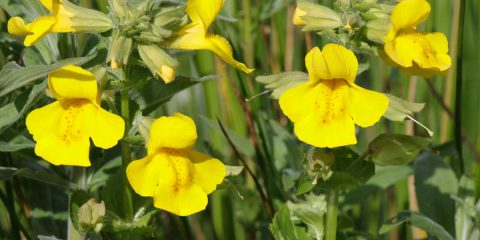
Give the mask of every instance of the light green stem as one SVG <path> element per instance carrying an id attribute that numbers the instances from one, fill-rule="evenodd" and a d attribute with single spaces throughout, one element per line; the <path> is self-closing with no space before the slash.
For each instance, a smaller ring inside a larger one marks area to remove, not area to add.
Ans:
<path id="1" fill-rule="evenodd" d="M 334 240 L 336 239 L 337 227 L 337 223 L 338 201 L 338 194 L 335 190 L 331 190 L 327 195 L 327 206 L 326 227 L 326 235 L 325 239 L 328 240 Z"/>

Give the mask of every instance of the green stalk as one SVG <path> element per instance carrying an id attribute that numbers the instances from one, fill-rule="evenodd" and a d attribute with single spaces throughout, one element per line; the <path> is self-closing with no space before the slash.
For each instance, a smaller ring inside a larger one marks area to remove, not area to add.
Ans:
<path id="1" fill-rule="evenodd" d="M 125 213 L 125 219 L 127 222 L 132 221 L 133 217 L 132 195 L 129 187 L 129 183 L 126 174 L 126 169 L 131 160 L 131 151 L 129 143 L 123 141 L 121 145 L 122 161 L 122 176 L 124 188 L 124 201 L 123 201 Z M 128 133 L 130 129 L 130 121 L 129 100 L 128 89 L 124 88 L 121 93 L 121 115 L 125 122 L 125 133 L 124 137 L 128 136 Z"/>
<path id="2" fill-rule="evenodd" d="M 463 54 L 463 36 L 464 26 L 465 18 L 464 20 L 465 12 L 465 0 L 459 0 L 460 2 L 459 6 L 460 10 L 459 19 L 458 35 L 457 50 L 458 50 L 456 62 L 457 62 L 456 94 L 455 109 L 455 137 L 456 149 L 458 153 L 460 171 L 462 175 L 465 173 L 465 169 L 463 156 L 462 145 L 462 128 L 461 115 L 462 113 L 461 108 L 462 104 L 462 100 L 463 64 L 462 60 Z"/>
<path id="3" fill-rule="evenodd" d="M 327 197 L 327 206 L 326 227 L 326 231 L 325 240 L 334 240 L 336 239 L 337 227 L 337 223 L 338 201 L 338 193 L 334 190 L 332 190 L 328 192 Z"/>

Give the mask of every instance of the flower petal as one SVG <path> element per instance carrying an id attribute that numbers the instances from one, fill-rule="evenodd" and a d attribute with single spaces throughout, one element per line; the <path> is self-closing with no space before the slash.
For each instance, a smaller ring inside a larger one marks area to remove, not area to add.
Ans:
<path id="1" fill-rule="evenodd" d="M 355 134 L 355 126 L 351 117 L 345 114 L 341 117 L 335 119 L 335 120 L 324 123 L 322 118 L 317 114 L 311 114 L 299 122 L 295 123 L 294 128 L 295 133 L 300 140 L 311 145 L 318 147 L 326 147 L 331 148 L 343 146 L 356 144 L 357 142 Z"/>
<path id="2" fill-rule="evenodd" d="M 308 52 L 305 58 L 305 64 L 311 81 L 317 81 L 321 79 L 330 79 L 330 73 L 328 69 L 326 64 L 325 59 L 321 51 L 318 47 L 314 48 Z"/>
<path id="3" fill-rule="evenodd" d="M 88 71 L 76 66 L 69 65 L 50 73 L 48 77 L 49 88 L 52 93 L 56 99 L 61 100 L 66 99 L 81 98 L 90 100 L 93 104 L 97 102 L 98 90 L 97 82 L 93 74 Z"/>
<path id="4" fill-rule="evenodd" d="M 315 88 L 315 83 L 308 82 L 286 90 L 280 97 L 279 102 L 280 106 L 284 114 L 294 123 L 300 121 L 314 109 L 316 95 Z"/>
<path id="5" fill-rule="evenodd" d="M 33 34 L 28 34 L 24 41 L 24 45 L 28 47 L 34 44 L 46 35 L 51 32 L 51 28 L 55 23 L 55 18 L 51 16 L 45 16 L 37 19 L 31 23 L 27 25 L 26 24 L 26 29 Z"/>
<path id="6" fill-rule="evenodd" d="M 205 34 L 211 24 L 219 14 L 224 4 L 224 0 L 207 0 L 209 1 L 201 0 L 189 0 L 186 4 L 186 11 L 188 16 L 189 16 L 193 23 L 201 23 Z"/>
<path id="7" fill-rule="evenodd" d="M 224 164 L 219 160 L 203 154 L 196 151 L 191 150 L 187 152 L 187 154 L 189 159 L 193 162 L 196 172 L 195 181 L 198 181 L 198 185 L 202 187 L 203 191 L 207 194 L 213 192 L 216 188 L 218 184 L 222 183 L 226 175 L 226 168 Z"/>
<path id="8" fill-rule="evenodd" d="M 124 135 L 125 125 L 124 121 L 121 117 L 107 111 L 106 111 L 98 106 L 92 104 L 88 111 L 85 112 L 86 124 L 87 124 L 86 128 L 89 129 L 89 135 L 96 146 L 105 149 L 113 148 Z"/>
<path id="9" fill-rule="evenodd" d="M 350 82 L 354 82 L 357 74 L 358 68 L 358 62 L 356 57 L 352 51 L 340 45 L 336 44 L 327 44 L 323 49 L 323 55 L 325 59 L 327 70 L 330 74 L 327 76 L 322 76 L 322 79 L 344 79 Z"/>
<path id="10" fill-rule="evenodd" d="M 126 173 L 128 180 L 134 191 L 138 194 L 142 196 L 154 196 L 155 189 L 158 184 L 159 179 L 169 177 L 164 175 L 159 175 L 162 171 L 163 168 L 167 167 L 168 161 L 162 158 L 163 155 L 149 155 L 142 159 L 133 161 L 127 166 Z"/>
<path id="11" fill-rule="evenodd" d="M 388 106 L 389 102 L 388 98 L 383 94 L 368 90 L 358 86 L 353 83 L 350 89 L 351 103 L 349 108 L 350 114 L 356 124 L 360 126 L 365 128 L 373 125 L 378 122 L 385 112 Z"/>
<path id="12" fill-rule="evenodd" d="M 28 35 L 33 33 L 31 32 L 27 29 L 23 19 L 19 17 L 13 17 L 9 19 L 7 26 L 8 32 L 13 35 Z"/>
<path id="13" fill-rule="evenodd" d="M 196 126 L 192 119 L 180 113 L 176 113 L 170 117 L 161 117 L 153 122 L 150 131 L 150 138 L 147 145 L 149 153 L 153 153 L 157 150 L 161 148 L 166 148 L 181 149 L 188 148 L 194 145 L 197 138 Z"/>
<path id="14" fill-rule="evenodd" d="M 401 29 L 412 28 L 418 25 L 424 21 L 428 16 L 431 10 L 429 3 L 425 0 L 404 0 L 399 2 L 393 10 L 391 15 L 391 19 L 394 29 L 398 30 Z"/>
<path id="15" fill-rule="evenodd" d="M 188 188 L 182 189 L 175 191 L 168 183 L 164 178 L 161 178 L 158 186 L 155 190 L 154 199 L 154 206 L 161 209 L 168 211 L 175 214 L 179 216 L 187 216 L 201 211 L 205 209 L 208 203 L 207 195 L 200 186 L 194 185 Z"/>
<path id="16" fill-rule="evenodd" d="M 88 136 L 84 134 L 78 126 L 73 126 L 67 130 L 74 131 L 79 130 L 79 133 L 73 133 L 73 137 L 69 136 L 70 141 L 62 141 L 62 130 L 64 130 L 65 123 L 62 120 L 68 113 L 60 103 L 57 101 L 44 107 L 35 110 L 29 113 L 26 119 L 26 124 L 28 131 L 32 134 L 34 139 L 37 143 L 35 147 L 35 153 L 49 162 L 55 165 L 89 166 L 90 166 L 89 154 L 90 144 Z M 77 123 L 81 124 L 82 119 L 79 119 Z"/>

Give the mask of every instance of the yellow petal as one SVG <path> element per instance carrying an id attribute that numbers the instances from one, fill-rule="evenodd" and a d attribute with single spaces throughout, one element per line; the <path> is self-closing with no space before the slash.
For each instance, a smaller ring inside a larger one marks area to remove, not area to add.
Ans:
<path id="1" fill-rule="evenodd" d="M 345 115 L 330 122 L 324 123 L 322 118 L 317 114 L 312 114 L 298 122 L 294 124 L 294 129 L 295 133 L 300 140 L 311 145 L 318 147 L 326 147 L 331 148 L 355 144 L 357 143 L 355 135 L 355 125 L 351 117 L 347 115 Z"/>
<path id="2" fill-rule="evenodd" d="M 32 33 L 26 28 L 26 27 L 24 22 L 22 18 L 18 17 L 13 17 L 9 19 L 7 26 L 8 32 L 13 35 L 28 35 Z"/>
<path id="3" fill-rule="evenodd" d="M 330 75 L 329 71 L 326 64 L 325 59 L 321 51 L 318 47 L 315 47 L 306 54 L 305 61 L 306 67 L 311 81 L 317 81 L 321 79 L 329 79 Z"/>
<path id="4" fill-rule="evenodd" d="M 194 145 L 197 138 L 196 126 L 192 119 L 184 115 L 176 112 L 173 116 L 169 117 L 161 117 L 153 122 L 150 131 L 150 138 L 147 145 L 149 153 L 153 153 L 161 148 L 166 148 L 181 149 L 188 148 Z"/>
<path id="5" fill-rule="evenodd" d="M 188 188 L 184 189 L 179 189 L 178 191 L 174 191 L 169 184 L 164 178 L 160 178 L 159 184 L 155 191 L 154 200 L 154 206 L 158 208 L 162 209 L 175 214 L 179 216 L 187 216 L 201 211 L 205 209 L 207 205 L 208 201 L 207 194 L 202 191 L 201 187 L 194 185 Z"/>
<path id="6" fill-rule="evenodd" d="M 162 172 L 162 168 L 169 167 L 165 165 L 168 163 L 165 159 L 162 159 L 162 155 L 149 155 L 142 159 L 133 161 L 127 166 L 126 173 L 128 180 L 134 191 L 138 194 L 142 196 L 153 196 L 154 194 L 155 188 L 158 184 L 159 179 L 169 177 L 158 175 Z"/>
<path id="7" fill-rule="evenodd" d="M 95 146 L 105 149 L 113 148 L 124 135 L 125 124 L 123 119 L 121 117 L 107 111 L 106 111 L 98 106 L 92 104 L 90 108 L 86 111 L 84 113 L 89 134 Z"/>
<path id="8" fill-rule="evenodd" d="M 57 8 L 62 2 L 62 0 L 40 0 L 40 3 L 47 9 L 52 13 L 54 13 L 55 8 Z"/>
<path id="9" fill-rule="evenodd" d="M 358 62 L 356 57 L 352 51 L 340 45 L 336 44 L 327 44 L 323 49 L 323 54 L 329 74 L 328 78 L 325 78 L 326 76 L 322 79 L 344 79 L 350 82 L 354 82 L 358 69 Z"/>
<path id="10" fill-rule="evenodd" d="M 35 147 L 35 153 L 49 162 L 55 165 L 79 166 L 86 167 L 91 165 L 89 158 L 90 144 L 89 138 L 86 136 L 75 140 L 67 144 L 56 136 L 52 135 L 38 142 Z"/>
<path id="11" fill-rule="evenodd" d="M 83 111 L 83 104 L 71 106 L 69 105 L 63 105 L 57 101 L 42 108 L 37 109 L 33 111 L 27 116 L 26 123 L 29 132 L 33 135 L 34 139 L 37 143 L 35 147 L 35 153 L 46 160 L 55 165 L 90 166 L 89 154 L 90 144 L 89 138 L 83 128 L 84 124 L 84 120 L 81 115 Z"/>
<path id="12" fill-rule="evenodd" d="M 399 2 L 393 10 L 391 15 L 391 19 L 394 29 L 399 30 L 399 29 L 412 28 L 418 25 L 424 21 L 428 16 L 431 10 L 429 3 L 425 0 L 404 0 Z"/>
<path id="13" fill-rule="evenodd" d="M 296 7 L 294 12 L 293 21 L 294 24 L 300 26 L 305 25 L 305 21 L 302 18 L 303 15 L 304 17 L 307 13 L 308 12 L 304 11 L 298 7 Z"/>
<path id="14" fill-rule="evenodd" d="M 32 34 L 27 35 L 25 39 L 24 44 L 26 46 L 30 46 L 34 44 L 39 40 L 42 38 L 47 34 L 51 32 L 51 28 L 55 23 L 55 18 L 51 16 L 45 16 L 37 19 L 31 23 L 26 26 L 26 30 L 27 28 Z"/>
<path id="15" fill-rule="evenodd" d="M 186 4 L 186 10 L 187 14 L 193 23 L 200 23 L 205 33 L 211 24 L 215 19 L 218 15 L 222 8 L 225 0 L 189 0 Z"/>
<path id="16" fill-rule="evenodd" d="M 281 109 L 286 116 L 293 122 L 298 122 L 307 115 L 311 113 L 314 108 L 315 104 L 316 93 L 314 90 L 316 84 L 308 82 L 295 87 L 289 89 L 284 92 L 279 98 L 279 102 Z"/>
<path id="17" fill-rule="evenodd" d="M 28 130 L 33 137 L 34 140 L 38 142 L 38 141 L 56 131 L 59 124 L 60 119 L 64 111 L 60 102 L 56 101 L 43 107 L 38 109 L 36 109 L 29 113 L 26 118 L 26 125 Z"/>
<path id="18" fill-rule="evenodd" d="M 213 192 L 216 188 L 218 184 L 222 183 L 226 175 L 226 168 L 224 164 L 219 160 L 203 154 L 196 151 L 191 150 L 187 152 L 187 154 L 189 159 L 193 162 L 196 172 L 195 181 L 198 181 L 198 185 L 202 187 L 203 191 L 207 194 Z"/>
<path id="19" fill-rule="evenodd" d="M 55 98 L 59 100 L 66 99 L 80 98 L 87 99 L 96 104 L 97 100 L 98 89 L 97 82 L 93 74 L 88 71 L 76 66 L 69 65 L 50 73 L 48 78 L 49 88 Z"/>
<path id="20" fill-rule="evenodd" d="M 388 106 L 389 102 L 387 97 L 383 94 L 368 90 L 358 86 L 353 83 L 350 89 L 351 93 L 351 105 L 349 109 L 351 117 L 352 117 L 354 122 L 358 125 L 365 128 L 373 125 L 378 122 L 385 112 Z"/>

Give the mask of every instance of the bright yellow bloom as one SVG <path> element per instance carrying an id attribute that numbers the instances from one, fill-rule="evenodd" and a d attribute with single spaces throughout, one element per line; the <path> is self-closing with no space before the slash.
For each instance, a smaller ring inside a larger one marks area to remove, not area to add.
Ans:
<path id="1" fill-rule="evenodd" d="M 355 124 L 365 128 L 377 123 L 388 107 L 388 98 L 383 94 L 367 90 L 358 86 L 354 83 L 358 68 L 358 62 L 353 52 L 338 44 L 327 44 L 322 51 L 316 47 L 309 52 L 305 59 L 308 72 L 310 78 L 308 82 L 287 90 L 281 95 L 279 100 L 280 106 L 285 115 L 294 123 L 294 130 L 299 139 L 314 146 L 330 148 L 354 144 L 356 143 L 355 130 Z"/>
<path id="2" fill-rule="evenodd" d="M 249 73 L 253 71 L 240 62 L 236 61 L 233 57 L 233 52 L 230 43 L 224 38 L 218 35 L 208 34 L 208 29 L 219 13 L 224 4 L 224 0 L 189 0 L 186 5 L 186 12 L 192 22 L 181 28 L 177 34 L 180 36 L 171 43 L 172 48 L 187 50 L 199 50 L 203 49 L 211 51 L 218 56 L 224 61 L 236 68 L 240 69 L 246 73 Z"/>
<path id="3" fill-rule="evenodd" d="M 425 0 L 405 0 L 398 3 L 392 12 L 391 17 L 392 27 L 385 38 L 384 50 L 388 58 L 387 63 L 393 62 L 393 64 L 401 67 L 408 75 L 418 75 L 428 77 L 439 74 L 451 67 L 451 59 L 448 53 L 448 42 L 446 36 L 442 33 L 437 32 L 433 33 L 428 33 L 417 31 L 416 26 L 426 20 L 431 10 L 429 3 Z"/>
<path id="4" fill-rule="evenodd" d="M 221 183 L 226 175 L 226 167 L 219 160 L 200 153 L 191 149 L 197 138 L 196 126 L 192 119 L 179 113 L 175 113 L 173 117 L 162 117 L 153 122 L 150 131 L 150 139 L 147 145 L 148 154 L 145 158 L 131 162 L 127 168 L 127 177 L 132 187 L 138 195 L 154 198 L 154 206 L 181 216 L 191 215 L 205 209 L 208 202 L 207 195 L 214 191 L 217 185 Z"/>
<path id="5" fill-rule="evenodd" d="M 36 142 L 35 153 L 49 162 L 55 165 L 90 166 L 89 154 L 90 148 L 90 138 L 96 146 L 105 149 L 112 148 L 124 134 L 124 122 L 122 118 L 106 111 L 100 107 L 100 92 L 98 89 L 97 82 L 93 74 L 79 67 L 70 65 L 49 74 L 48 79 L 48 85 L 50 91 L 57 101 L 29 113 L 26 119 L 26 126 Z"/>
<path id="6" fill-rule="evenodd" d="M 25 35 L 26 37 L 24 43 L 25 46 L 31 46 L 46 35 L 50 33 L 80 32 L 85 31 L 99 32 L 108 31 L 112 26 L 111 20 L 103 13 L 93 10 L 80 7 L 73 4 L 65 0 L 40 0 L 41 4 L 51 12 L 51 15 L 41 17 L 26 25 L 21 17 L 12 17 L 8 22 L 8 32 L 13 35 Z"/>
<path id="7" fill-rule="evenodd" d="M 293 23 L 296 25 L 300 26 L 305 25 L 305 22 L 301 17 L 306 15 L 307 13 L 307 12 L 303 10 L 298 7 L 297 6 L 294 12 L 293 21 Z"/>

